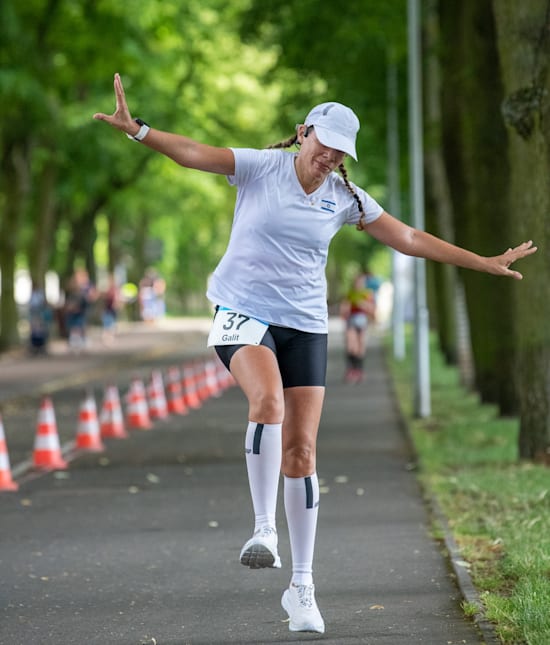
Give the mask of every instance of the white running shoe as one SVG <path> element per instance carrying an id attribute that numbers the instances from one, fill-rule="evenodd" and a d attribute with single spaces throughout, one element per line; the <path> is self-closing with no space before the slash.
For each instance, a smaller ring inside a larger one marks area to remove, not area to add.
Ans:
<path id="1" fill-rule="evenodd" d="M 315 585 L 297 585 L 291 584 L 289 588 L 283 593 L 281 603 L 290 618 L 289 627 L 290 631 L 301 631 L 325 633 L 325 625 L 316 602 L 314 593 Z"/>
<path id="2" fill-rule="evenodd" d="M 268 526 L 264 526 L 256 531 L 251 539 L 248 540 L 243 547 L 240 554 L 240 561 L 244 566 L 248 566 L 252 569 L 269 568 L 281 568 L 281 562 L 277 549 L 278 539 L 276 529 Z"/>

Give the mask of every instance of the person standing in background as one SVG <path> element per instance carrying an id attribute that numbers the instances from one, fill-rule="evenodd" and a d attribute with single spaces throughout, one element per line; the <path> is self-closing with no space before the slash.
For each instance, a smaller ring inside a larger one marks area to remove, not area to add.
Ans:
<path id="1" fill-rule="evenodd" d="M 53 318 L 52 309 L 48 303 L 44 289 L 37 286 L 33 283 L 29 304 L 30 344 L 30 350 L 32 354 L 46 354 L 48 350 L 48 344 L 50 332 L 50 328 Z"/>
<path id="2" fill-rule="evenodd" d="M 102 326 L 102 342 L 107 345 L 111 345 L 114 342 L 116 330 L 116 325 L 120 303 L 120 299 L 119 290 L 114 275 L 109 274 L 107 288 L 102 292 L 101 297 L 102 308 L 101 312 Z"/>
<path id="3" fill-rule="evenodd" d="M 65 322 L 68 335 L 68 343 L 70 351 L 78 353 L 86 349 L 87 343 L 87 318 L 89 306 L 96 298 L 97 294 L 95 288 L 90 279 L 87 271 L 83 268 L 77 268 L 70 279 L 66 292 L 64 309 L 65 317 Z"/>

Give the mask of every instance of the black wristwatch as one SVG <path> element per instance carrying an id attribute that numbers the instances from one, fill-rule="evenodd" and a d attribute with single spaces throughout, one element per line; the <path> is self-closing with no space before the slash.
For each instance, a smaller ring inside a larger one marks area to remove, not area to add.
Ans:
<path id="1" fill-rule="evenodd" d="M 134 135 L 127 134 L 128 138 L 132 139 L 136 141 L 142 141 L 148 133 L 150 129 L 150 127 L 146 122 L 139 118 L 133 119 L 140 127 L 139 131 Z"/>

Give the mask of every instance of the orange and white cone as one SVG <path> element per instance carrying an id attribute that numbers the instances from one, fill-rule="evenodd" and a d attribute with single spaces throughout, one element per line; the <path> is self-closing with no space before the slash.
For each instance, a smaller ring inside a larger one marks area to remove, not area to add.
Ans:
<path id="1" fill-rule="evenodd" d="M 127 402 L 126 419 L 128 427 L 135 429 L 147 430 L 152 428 L 146 396 L 145 386 L 140 379 L 134 378 L 132 382 L 126 398 Z"/>
<path id="2" fill-rule="evenodd" d="M 11 469 L 3 425 L 2 419 L 0 416 L 0 491 L 18 491 L 19 486 L 12 478 Z"/>
<path id="3" fill-rule="evenodd" d="M 206 390 L 210 396 L 215 397 L 219 397 L 221 394 L 221 389 L 218 380 L 216 370 L 216 365 L 214 361 L 215 360 L 207 359 L 204 365 L 205 381 Z"/>
<path id="4" fill-rule="evenodd" d="M 197 392 L 194 368 L 192 364 L 188 363 L 183 365 L 183 395 L 185 404 L 189 408 L 196 409 L 200 408 L 202 404 Z"/>
<path id="5" fill-rule="evenodd" d="M 81 405 L 79 415 L 76 439 L 76 448 L 92 452 L 102 452 L 105 448 L 101 440 L 100 428 L 95 399 L 91 393 L 88 393 Z"/>
<path id="6" fill-rule="evenodd" d="M 115 385 L 110 385 L 106 387 L 99 421 L 100 423 L 100 436 L 103 438 L 112 438 L 123 439 L 128 437 L 125 427 L 118 389 Z"/>
<path id="7" fill-rule="evenodd" d="M 195 362 L 195 368 L 194 366 L 197 393 L 201 401 L 205 401 L 210 397 L 210 393 L 207 386 L 205 364 L 204 360 L 199 360 Z"/>
<path id="8" fill-rule="evenodd" d="M 189 412 L 185 403 L 182 388 L 182 382 L 180 370 L 176 367 L 170 367 L 168 370 L 168 408 L 171 413 L 175 414 L 184 415 Z"/>
<path id="9" fill-rule="evenodd" d="M 147 389 L 147 395 L 149 406 L 149 414 L 151 419 L 166 419 L 169 415 L 169 409 L 165 393 L 163 379 L 161 372 L 157 370 L 154 370 L 151 375 L 151 379 Z"/>
<path id="10" fill-rule="evenodd" d="M 226 371 L 224 366 L 219 359 L 215 359 L 214 364 L 215 362 L 215 372 L 219 390 L 224 391 L 227 387 L 227 382 L 225 378 L 224 371 Z"/>
<path id="11" fill-rule="evenodd" d="M 216 364 L 216 369 L 218 381 L 222 390 L 227 389 L 235 384 L 235 380 L 229 371 L 218 357 Z"/>
<path id="12" fill-rule="evenodd" d="M 47 470 L 60 470 L 65 469 L 69 466 L 63 458 L 61 452 L 55 414 L 52 402 L 49 397 L 45 397 L 42 402 L 39 412 L 34 446 L 33 459 L 33 464 L 36 469 Z"/>

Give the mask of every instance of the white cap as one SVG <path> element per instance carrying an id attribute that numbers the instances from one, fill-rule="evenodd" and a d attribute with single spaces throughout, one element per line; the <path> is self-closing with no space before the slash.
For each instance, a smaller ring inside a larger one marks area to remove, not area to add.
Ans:
<path id="1" fill-rule="evenodd" d="M 357 155 L 355 146 L 357 133 L 360 127 L 359 120 L 353 111 L 349 108 L 337 102 L 328 102 L 317 105 L 310 111 L 305 120 L 304 124 L 307 126 L 314 126 L 316 135 L 319 141 L 326 146 L 346 153 L 357 160 Z"/>

